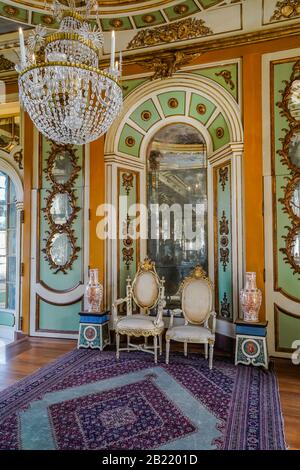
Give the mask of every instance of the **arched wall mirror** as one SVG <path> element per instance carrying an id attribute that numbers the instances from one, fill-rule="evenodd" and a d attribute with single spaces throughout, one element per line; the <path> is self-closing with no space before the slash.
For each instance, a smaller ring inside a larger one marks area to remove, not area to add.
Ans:
<path id="1" fill-rule="evenodd" d="M 166 278 L 166 294 L 170 304 L 170 297 L 175 295 L 181 282 L 198 263 L 208 272 L 207 205 L 207 149 L 205 140 L 201 133 L 193 126 L 183 123 L 166 125 L 155 134 L 148 148 L 147 157 L 147 191 L 148 217 L 148 231 L 147 254 L 155 262 L 158 273 Z"/>

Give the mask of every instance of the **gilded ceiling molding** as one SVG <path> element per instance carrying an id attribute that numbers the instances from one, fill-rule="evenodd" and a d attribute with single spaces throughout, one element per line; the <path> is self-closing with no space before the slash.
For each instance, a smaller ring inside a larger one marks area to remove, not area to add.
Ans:
<path id="1" fill-rule="evenodd" d="M 197 38 L 213 34 L 213 32 L 210 28 L 206 26 L 204 20 L 200 20 L 195 18 L 188 18 L 174 23 L 152 28 L 148 28 L 138 32 L 128 45 L 126 49 L 130 50 L 150 46 L 155 46 L 161 44 Z"/>
<path id="2" fill-rule="evenodd" d="M 154 56 L 148 60 L 139 64 L 154 72 L 153 77 L 152 75 L 151 80 L 160 79 L 165 79 L 173 76 L 175 72 L 181 69 L 181 67 L 188 64 L 201 55 L 198 53 L 190 54 L 186 54 L 182 51 L 177 51 L 166 57 L 158 57 Z"/>
<path id="3" fill-rule="evenodd" d="M 270 21 L 278 21 L 278 20 L 294 18 L 300 16 L 300 0 L 285 0 L 281 1 L 277 1 L 276 8 L 271 18 L 270 17 Z"/>
<path id="4" fill-rule="evenodd" d="M 15 63 L 14 63 L 8 59 L 2 54 L 0 56 L 0 72 L 8 71 L 16 69 L 15 68 Z"/>

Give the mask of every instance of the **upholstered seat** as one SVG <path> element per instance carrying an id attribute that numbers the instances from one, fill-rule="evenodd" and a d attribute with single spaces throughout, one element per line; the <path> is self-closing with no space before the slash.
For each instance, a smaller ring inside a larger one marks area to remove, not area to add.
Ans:
<path id="1" fill-rule="evenodd" d="M 132 284 L 130 278 L 127 279 L 126 298 L 115 300 L 112 310 L 115 330 L 116 331 L 117 359 L 119 359 L 119 354 L 121 350 L 140 350 L 154 353 L 155 364 L 157 362 L 157 353 L 158 347 L 157 340 L 159 337 L 159 349 L 162 354 L 162 334 L 164 330 L 163 315 L 163 309 L 165 305 L 164 294 L 164 279 L 160 280 L 156 272 L 154 263 L 148 259 L 145 259 L 144 263 L 140 264 Z M 139 345 L 130 343 L 130 337 L 145 337 L 144 345 Z M 127 317 L 118 315 L 118 306 L 126 302 Z M 127 348 L 120 348 L 120 335 L 127 335 Z M 141 311 L 141 313 L 133 313 L 133 302 Z M 148 345 L 147 338 L 153 336 L 153 347 Z M 150 310 L 157 308 L 157 312 L 156 316 L 150 316 Z"/>
<path id="2" fill-rule="evenodd" d="M 198 265 L 189 277 L 184 280 L 181 290 L 181 296 L 182 310 L 177 310 L 171 313 L 170 324 L 166 334 L 166 363 L 169 363 L 170 340 L 176 341 L 184 343 L 184 352 L 187 356 L 187 344 L 190 343 L 204 344 L 205 350 L 205 357 L 208 358 L 208 344 L 209 346 L 209 367 L 212 368 L 213 360 L 213 351 L 215 339 L 216 315 L 212 308 L 213 289 L 210 281 L 206 276 L 202 268 Z M 185 325 L 173 327 L 174 315 L 181 311 L 185 319 Z M 209 321 L 212 317 L 212 326 L 209 325 Z"/>
<path id="3" fill-rule="evenodd" d="M 133 332 L 138 333 L 143 332 L 143 336 L 146 336 L 148 331 L 152 336 L 155 331 L 159 334 L 163 331 L 164 327 L 164 323 L 161 319 L 156 325 L 152 318 L 146 318 L 142 315 L 131 315 L 133 316 L 126 317 L 118 321 L 118 328 L 119 334 L 122 334 L 122 330 L 127 331 L 123 334 L 127 334 L 128 330 L 133 330 Z M 136 334 L 136 336 L 141 336 L 140 334 Z"/>
<path id="4" fill-rule="evenodd" d="M 181 342 L 196 343 L 203 343 L 203 341 L 214 340 L 215 339 L 215 335 L 211 333 L 211 331 L 204 327 L 195 326 L 187 325 L 180 326 L 174 327 L 168 330 L 167 335 L 168 339 Z"/>

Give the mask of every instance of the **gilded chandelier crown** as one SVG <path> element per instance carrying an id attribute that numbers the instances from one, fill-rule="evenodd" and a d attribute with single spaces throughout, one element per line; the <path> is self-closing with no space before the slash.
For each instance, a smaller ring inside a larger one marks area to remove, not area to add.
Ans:
<path id="1" fill-rule="evenodd" d="M 90 25 L 88 18 L 96 4 L 93 0 L 86 0 L 85 17 L 78 13 L 75 1 L 71 0 L 65 5 L 55 0 L 53 7 L 54 15 L 59 23 L 59 28 L 57 32 L 48 34 L 46 28 L 39 26 L 29 36 L 27 49 L 24 43 L 23 33 L 20 29 L 20 40 L 21 62 L 18 66 L 20 99 L 25 109 L 40 132 L 48 138 L 58 143 L 67 144 L 84 144 L 95 140 L 105 133 L 119 113 L 122 105 L 122 91 L 119 84 L 122 62 L 115 62 L 115 34 L 112 32 L 112 46 L 110 66 L 108 70 L 99 70 L 99 59 L 100 49 L 103 45 L 103 35 L 98 25 Z"/>

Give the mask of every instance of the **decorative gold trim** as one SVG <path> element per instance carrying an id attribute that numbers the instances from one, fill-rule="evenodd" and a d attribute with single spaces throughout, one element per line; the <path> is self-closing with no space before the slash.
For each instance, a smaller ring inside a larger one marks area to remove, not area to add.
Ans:
<path id="1" fill-rule="evenodd" d="M 0 54 L 0 72 L 8 71 L 16 69 L 15 68 L 15 63 L 14 63 L 8 59 L 2 54 Z"/>
<path id="2" fill-rule="evenodd" d="M 224 136 L 225 132 L 223 128 L 222 127 L 218 127 L 216 130 L 216 136 L 218 139 L 222 139 Z"/>
<path id="3" fill-rule="evenodd" d="M 15 7 L 14 7 L 11 5 L 6 5 L 3 7 L 3 11 L 8 14 L 8 15 L 13 17 L 17 15 L 19 13 L 19 9 Z"/>
<path id="4" fill-rule="evenodd" d="M 299 16 L 300 16 L 300 1 L 298 0 L 285 0 L 281 1 L 277 1 L 276 8 L 271 18 L 270 17 L 270 22 L 277 21 L 282 19 L 286 19 L 295 18 Z"/>
<path id="5" fill-rule="evenodd" d="M 201 103 L 199 103 L 196 108 L 197 113 L 200 115 L 204 115 L 206 113 L 207 109 L 205 105 Z"/>
<path id="6" fill-rule="evenodd" d="M 300 172 L 299 175 L 295 175 L 293 178 L 289 179 L 287 178 L 289 183 L 281 188 L 284 190 L 284 198 L 280 198 L 278 201 L 282 204 L 284 205 L 283 210 L 284 212 L 288 214 L 289 218 L 296 224 L 300 225 L 300 217 L 296 215 L 291 204 L 291 201 L 297 184 L 300 183 Z"/>
<path id="7" fill-rule="evenodd" d="M 129 136 L 127 138 L 126 136 L 125 142 L 126 146 L 130 147 L 130 148 L 135 146 L 136 142 L 134 138 L 135 137 Z"/>
<path id="8" fill-rule="evenodd" d="M 84 39 L 83 37 L 76 33 L 57 32 L 50 35 L 45 38 L 45 44 L 46 46 L 52 43 L 57 41 L 62 40 L 74 41 L 79 42 L 86 46 L 92 50 L 98 55 L 99 51 L 94 45 L 92 41 Z"/>
<path id="9" fill-rule="evenodd" d="M 230 86 L 231 90 L 233 90 L 235 89 L 235 85 L 232 79 L 232 76 L 231 71 L 227 70 L 223 70 L 218 73 L 215 73 L 216 76 L 220 76 L 224 79 L 226 84 Z"/>
<path id="10" fill-rule="evenodd" d="M 118 18 L 110 20 L 109 24 L 114 28 L 117 29 L 121 28 L 124 24 L 124 21 L 122 19 Z"/>
<path id="11" fill-rule="evenodd" d="M 179 104 L 178 100 L 175 98 L 171 98 L 168 100 L 168 104 L 169 108 L 174 109 L 178 108 Z"/>
<path id="12" fill-rule="evenodd" d="M 205 21 L 201 19 L 191 18 L 185 19 L 174 23 L 152 28 L 144 29 L 138 32 L 130 42 L 127 47 L 128 50 L 151 46 L 178 41 L 193 39 L 213 34 L 213 32 L 210 28 L 206 26 Z"/>
<path id="13" fill-rule="evenodd" d="M 156 55 L 152 58 L 139 64 L 154 72 L 154 74 L 151 78 L 151 80 L 168 78 L 173 76 L 174 73 L 181 69 L 182 66 L 186 65 L 194 60 L 201 55 L 199 53 L 193 54 L 187 54 L 181 51 L 176 51 L 170 55 L 163 57 L 157 57 Z"/>
<path id="14" fill-rule="evenodd" d="M 44 249 L 41 250 L 45 255 L 45 259 L 48 263 L 51 269 L 55 271 L 54 274 L 61 272 L 64 274 L 67 274 L 67 271 L 71 269 L 73 264 L 78 258 L 78 253 L 82 249 L 76 245 L 77 239 L 74 234 L 74 230 L 70 229 L 67 225 L 60 229 L 58 225 L 50 232 L 46 232 L 47 236 L 44 240 L 46 244 Z M 51 254 L 52 240 L 56 234 L 66 234 L 69 240 L 71 246 L 72 252 L 70 257 L 68 261 L 63 265 L 57 265 L 53 260 Z"/>
<path id="15" fill-rule="evenodd" d="M 30 71 L 41 68 L 55 66 L 53 67 L 59 66 L 70 67 L 74 68 L 74 67 L 89 71 L 94 72 L 101 76 L 103 76 L 110 79 L 115 82 L 118 86 L 120 86 L 119 82 L 120 81 L 110 74 L 94 67 L 79 63 L 58 62 L 54 61 L 56 62 L 44 62 L 40 63 L 37 65 L 33 65 L 29 66 L 23 70 L 19 73 L 19 78 L 20 78 L 25 74 Z"/>
<path id="16" fill-rule="evenodd" d="M 222 187 L 222 191 L 224 192 L 226 187 L 226 184 L 228 181 L 229 167 L 227 166 L 223 168 L 221 166 L 219 169 L 219 183 L 220 183 Z"/>
<path id="17" fill-rule="evenodd" d="M 18 164 L 18 168 L 21 170 L 23 170 L 24 169 L 23 164 L 23 149 L 21 149 L 13 155 L 14 161 Z"/>
<path id="18" fill-rule="evenodd" d="M 73 11 L 67 10 L 62 13 L 62 18 L 69 17 L 71 17 L 81 22 L 83 22 L 85 21 L 82 15 L 76 11 Z"/>
<path id="19" fill-rule="evenodd" d="M 285 241 L 285 248 L 280 248 L 279 252 L 282 252 L 285 256 L 284 260 L 286 264 L 290 264 L 291 269 L 293 270 L 293 274 L 298 274 L 300 275 L 300 265 L 296 264 L 295 260 L 292 254 L 292 250 L 294 246 L 295 241 L 295 237 L 300 234 L 300 226 L 295 225 L 297 226 L 288 227 L 290 226 L 288 226 L 284 227 L 288 230 L 288 234 L 282 237 Z M 300 276 L 299 278 L 300 281 Z"/>
<path id="20" fill-rule="evenodd" d="M 134 174 L 132 173 L 122 173 L 122 187 L 124 187 L 126 192 L 127 196 L 129 195 L 132 188 L 133 188 L 133 184 Z"/>
<path id="21" fill-rule="evenodd" d="M 146 110 L 142 112 L 141 115 L 141 119 L 144 121 L 149 121 L 151 119 L 152 115 L 152 113 L 150 111 Z"/>

